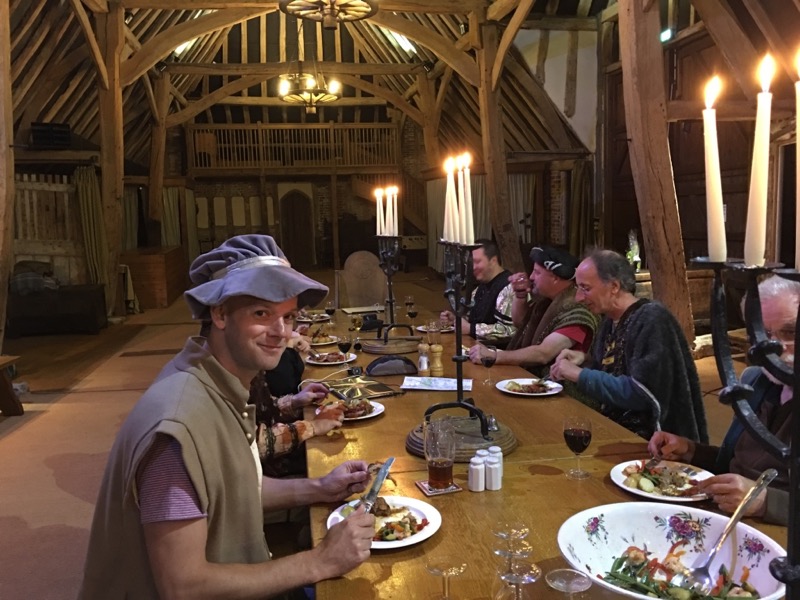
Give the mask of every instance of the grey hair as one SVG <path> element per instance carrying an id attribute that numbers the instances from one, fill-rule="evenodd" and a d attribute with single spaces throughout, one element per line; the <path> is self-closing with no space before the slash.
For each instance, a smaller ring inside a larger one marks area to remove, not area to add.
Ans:
<path id="1" fill-rule="evenodd" d="M 633 267 L 624 256 L 614 251 L 605 249 L 596 249 L 591 251 L 586 258 L 592 261 L 597 271 L 598 276 L 604 283 L 619 282 L 621 289 L 629 293 L 634 294 L 636 285 L 635 276 L 635 271 Z"/>
<path id="2" fill-rule="evenodd" d="M 769 275 L 759 282 L 758 287 L 760 301 L 773 300 L 783 298 L 787 300 L 793 300 L 800 303 L 800 282 L 795 281 L 776 275 Z M 741 311 L 744 316 L 744 309 L 747 297 L 746 293 L 741 302 Z"/>

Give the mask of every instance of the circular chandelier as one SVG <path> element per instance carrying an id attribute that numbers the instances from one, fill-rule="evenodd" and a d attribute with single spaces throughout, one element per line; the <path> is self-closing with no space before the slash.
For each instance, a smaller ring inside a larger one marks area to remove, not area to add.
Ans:
<path id="1" fill-rule="evenodd" d="M 313 75 L 302 71 L 302 64 L 300 64 L 297 72 L 282 75 L 279 84 L 279 95 L 284 102 L 304 105 L 306 114 L 317 114 L 317 105 L 332 102 L 338 99 L 342 84 L 335 80 L 331 80 L 327 86 L 321 75 Z"/>
<path id="2" fill-rule="evenodd" d="M 376 0 L 279 0 L 280 11 L 292 16 L 321 22 L 324 29 L 336 30 L 339 22 L 356 21 L 370 17 L 377 13 L 378 8 Z"/>

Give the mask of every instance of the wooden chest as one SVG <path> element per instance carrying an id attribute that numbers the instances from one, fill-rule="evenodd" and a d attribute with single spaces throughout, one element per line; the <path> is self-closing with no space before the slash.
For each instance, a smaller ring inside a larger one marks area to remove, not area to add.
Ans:
<path id="1" fill-rule="evenodd" d="M 164 308 L 170 305 L 187 287 L 188 268 L 182 247 L 177 246 L 167 247 L 140 248 L 136 250 L 127 252 L 120 256 L 120 263 L 129 266 L 135 292 L 138 298 L 141 308 Z"/>

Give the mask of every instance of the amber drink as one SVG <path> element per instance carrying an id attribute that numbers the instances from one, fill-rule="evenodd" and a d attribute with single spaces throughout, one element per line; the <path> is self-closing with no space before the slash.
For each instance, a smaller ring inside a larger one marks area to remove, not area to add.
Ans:
<path id="1" fill-rule="evenodd" d="M 427 461 L 428 473 L 428 483 L 431 488 L 438 489 L 445 489 L 453 486 L 453 460 L 441 458 L 436 458 Z"/>
<path id="2" fill-rule="evenodd" d="M 453 465 L 455 457 L 456 434 L 453 423 L 449 419 L 432 420 L 424 424 L 424 442 L 425 456 L 428 468 L 428 483 L 431 488 L 438 489 L 445 489 L 453 485 Z"/>

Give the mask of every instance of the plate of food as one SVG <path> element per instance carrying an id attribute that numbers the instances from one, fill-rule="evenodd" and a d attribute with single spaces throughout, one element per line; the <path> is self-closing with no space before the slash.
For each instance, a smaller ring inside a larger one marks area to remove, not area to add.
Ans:
<path id="1" fill-rule="evenodd" d="M 712 473 L 685 463 L 663 460 L 653 467 L 647 468 L 647 459 L 623 462 L 613 467 L 610 473 L 611 480 L 617 485 L 628 492 L 648 498 L 671 502 L 698 502 L 706 499 L 706 494 L 691 494 L 690 491 L 698 481 L 713 477 Z"/>
<path id="2" fill-rule="evenodd" d="M 447 333 L 454 332 L 455 329 L 453 325 L 447 325 L 437 330 L 442 333 Z M 420 325 L 416 327 L 417 331 L 425 333 L 429 333 L 429 329 L 427 325 Z"/>
<path id="3" fill-rule="evenodd" d="M 521 379 L 510 379 L 501 381 L 496 384 L 496 388 L 505 393 L 521 396 L 547 396 L 556 394 L 562 391 L 564 387 L 560 384 L 549 380 L 544 380 L 537 378 L 523 378 Z"/>
<path id="4" fill-rule="evenodd" d="M 334 398 L 324 400 L 317 409 L 316 412 L 318 414 L 323 410 L 331 406 L 340 406 L 344 413 L 344 421 L 354 421 L 376 417 L 385 411 L 385 406 L 379 402 L 367 400 L 363 398 L 343 399 L 334 397 Z"/>
<path id="5" fill-rule="evenodd" d="M 322 333 L 316 336 L 313 336 L 310 343 L 312 347 L 320 346 L 324 346 L 331 345 L 337 343 L 339 339 L 338 336 L 330 335 Z"/>
<path id="6" fill-rule="evenodd" d="M 329 321 L 331 317 L 322 311 L 316 310 L 301 310 L 295 320 L 300 323 L 313 323 Z"/>
<path id="7" fill-rule="evenodd" d="M 394 549 L 417 544 L 431 537 L 441 527 L 442 519 L 438 510 L 430 504 L 414 498 L 398 496 L 379 496 L 372 511 L 375 516 L 375 534 L 371 545 L 371 549 Z M 355 509 L 360 501 L 357 499 L 341 506 L 333 511 L 328 518 L 327 523 L 328 528 L 340 522 Z"/>
<path id="8" fill-rule="evenodd" d="M 326 353 L 317 353 L 313 356 L 309 356 L 306 360 L 307 364 L 320 366 L 337 365 L 348 363 L 354 361 L 357 357 L 355 353 L 330 352 Z"/>

